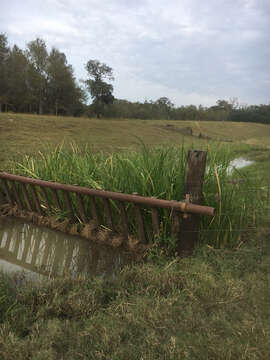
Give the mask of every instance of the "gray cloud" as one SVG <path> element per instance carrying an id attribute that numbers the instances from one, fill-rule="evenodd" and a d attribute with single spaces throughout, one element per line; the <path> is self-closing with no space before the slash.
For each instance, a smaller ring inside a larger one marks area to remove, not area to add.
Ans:
<path id="1" fill-rule="evenodd" d="M 86 78 L 84 64 L 90 59 L 98 59 L 113 67 L 116 79 L 114 86 L 116 97 L 134 100 L 155 99 L 161 96 L 169 96 L 176 105 L 195 103 L 194 104 L 212 105 L 217 99 L 237 96 L 242 103 L 269 103 L 270 73 L 268 61 L 270 53 L 270 2 L 266 0 L 228 0 L 224 1 L 208 0 L 203 1 L 195 0 L 149 0 L 145 1 L 105 0 L 48 0 L 40 1 L 32 0 L 14 1 L 1 5 L 0 20 L 0 32 L 6 32 L 11 44 L 15 43 L 22 47 L 28 42 L 39 36 L 45 40 L 49 46 L 55 46 L 65 52 L 78 78 Z"/>

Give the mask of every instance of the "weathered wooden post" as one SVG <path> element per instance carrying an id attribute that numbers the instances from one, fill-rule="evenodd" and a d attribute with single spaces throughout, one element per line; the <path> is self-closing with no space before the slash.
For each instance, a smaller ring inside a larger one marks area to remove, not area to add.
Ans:
<path id="1" fill-rule="evenodd" d="M 203 195 L 202 191 L 205 171 L 206 164 L 206 160 L 207 152 L 205 151 L 189 150 L 188 155 L 187 161 L 185 182 L 184 189 L 184 195 L 187 201 L 194 204 L 201 204 L 202 199 Z M 198 239 L 199 232 L 200 216 L 199 214 L 184 214 L 180 228 L 178 242 L 178 253 L 180 257 L 191 254 Z"/>

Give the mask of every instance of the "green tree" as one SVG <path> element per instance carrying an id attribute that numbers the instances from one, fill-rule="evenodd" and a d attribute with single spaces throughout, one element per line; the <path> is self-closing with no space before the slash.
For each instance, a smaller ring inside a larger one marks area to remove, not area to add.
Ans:
<path id="1" fill-rule="evenodd" d="M 14 111 L 20 111 L 25 110 L 31 100 L 29 97 L 28 76 L 29 63 L 24 53 L 18 46 L 14 45 L 13 49 L 10 52 L 7 60 L 6 73 L 8 80 L 8 88 L 7 92 L 8 100 L 10 105 Z"/>
<path id="2" fill-rule="evenodd" d="M 230 112 L 232 109 L 232 104 L 225 100 L 217 100 L 217 110 L 223 110 L 227 112 Z"/>
<path id="3" fill-rule="evenodd" d="M 48 55 L 47 48 L 44 40 L 37 38 L 37 39 L 28 43 L 27 46 L 26 54 L 31 65 L 29 69 L 29 80 L 33 96 L 38 105 L 38 113 L 43 115 L 43 106 L 46 99 L 47 81 L 47 75 Z"/>
<path id="4" fill-rule="evenodd" d="M 217 104 L 216 106 L 212 106 L 210 109 L 214 110 L 216 116 L 216 120 L 220 120 L 224 121 L 228 120 L 228 119 L 233 108 L 232 104 L 229 102 L 225 100 L 217 100 Z"/>
<path id="5" fill-rule="evenodd" d="M 85 82 L 93 100 L 93 105 L 94 111 L 97 117 L 99 117 L 104 114 L 105 106 L 113 103 L 114 99 L 113 92 L 113 88 L 112 84 L 105 82 L 105 80 L 113 81 L 114 79 L 112 71 L 112 68 L 103 63 L 101 63 L 97 60 L 89 60 L 86 65 L 86 69 L 88 73 L 89 78 Z"/>
<path id="6" fill-rule="evenodd" d="M 155 104 L 157 107 L 158 114 L 159 118 L 168 119 L 172 118 L 171 117 L 171 113 L 174 107 L 174 104 L 166 97 L 162 97 L 157 100 L 156 100 Z"/>
<path id="7" fill-rule="evenodd" d="M 4 33 L 0 34 L 0 113 L 2 110 L 2 104 L 7 104 L 8 100 L 7 96 L 8 84 L 6 69 L 9 52 L 7 37 Z"/>
<path id="8" fill-rule="evenodd" d="M 72 66 L 67 63 L 66 55 L 53 47 L 48 57 L 47 72 L 47 95 L 49 103 L 50 108 L 57 116 L 59 113 L 66 114 L 73 114 L 74 107 L 78 107 L 80 101 L 83 101 L 85 97 L 82 90 L 78 86 L 75 79 Z"/>

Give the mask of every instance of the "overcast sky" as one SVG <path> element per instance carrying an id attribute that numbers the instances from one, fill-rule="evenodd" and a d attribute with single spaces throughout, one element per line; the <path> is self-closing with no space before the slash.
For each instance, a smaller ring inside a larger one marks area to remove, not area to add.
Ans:
<path id="1" fill-rule="evenodd" d="M 89 59 L 97 59 L 113 68 L 115 77 L 114 92 L 115 97 L 135 101 L 153 100 L 166 95 L 177 106 L 191 104 L 208 106 L 214 105 L 217 99 L 229 99 L 237 96 L 240 103 L 257 104 L 270 102 L 270 0 L 46 0 L 0 0 L 0 33 L 5 32 L 11 45 L 16 44 L 22 48 L 30 41 L 41 36 L 49 47 L 54 46 L 65 53 L 69 63 L 73 65 L 77 79 L 85 79 L 87 75 L 84 66 Z"/>

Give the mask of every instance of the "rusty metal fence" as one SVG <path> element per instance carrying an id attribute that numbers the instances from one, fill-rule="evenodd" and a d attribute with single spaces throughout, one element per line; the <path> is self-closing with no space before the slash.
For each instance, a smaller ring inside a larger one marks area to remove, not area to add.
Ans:
<path id="1" fill-rule="evenodd" d="M 195 204 L 190 201 L 190 196 L 186 196 L 187 201 L 164 200 L 151 197 L 145 197 L 141 196 L 94 189 L 72 185 L 68 185 L 0 172 L 0 203 L 7 203 L 11 206 L 17 206 L 19 210 L 24 210 L 37 213 L 44 216 L 51 214 L 54 209 L 62 210 L 71 221 L 75 222 L 78 217 L 74 214 L 79 214 L 79 220 L 86 225 L 91 219 L 97 227 L 102 225 L 109 229 L 113 232 L 118 231 L 127 238 L 130 232 L 128 221 L 127 206 L 132 206 L 137 226 L 137 236 L 142 243 L 147 243 L 147 238 L 142 211 L 146 207 L 151 214 L 151 221 L 153 237 L 158 236 L 160 232 L 160 227 L 161 221 L 158 209 L 169 209 L 171 213 L 171 234 L 178 237 L 179 231 L 180 215 L 187 214 L 194 215 L 197 219 L 199 215 L 215 216 L 215 209 L 211 207 Z M 112 206 L 117 208 L 120 219 L 120 229 L 118 224 L 116 229 L 114 218 L 112 215 Z M 86 210 L 85 201 L 88 205 L 89 211 Z M 104 216 L 99 216 L 102 212 Z M 60 201 L 60 193 L 62 201 Z M 99 203 L 97 207 L 97 200 Z"/>

